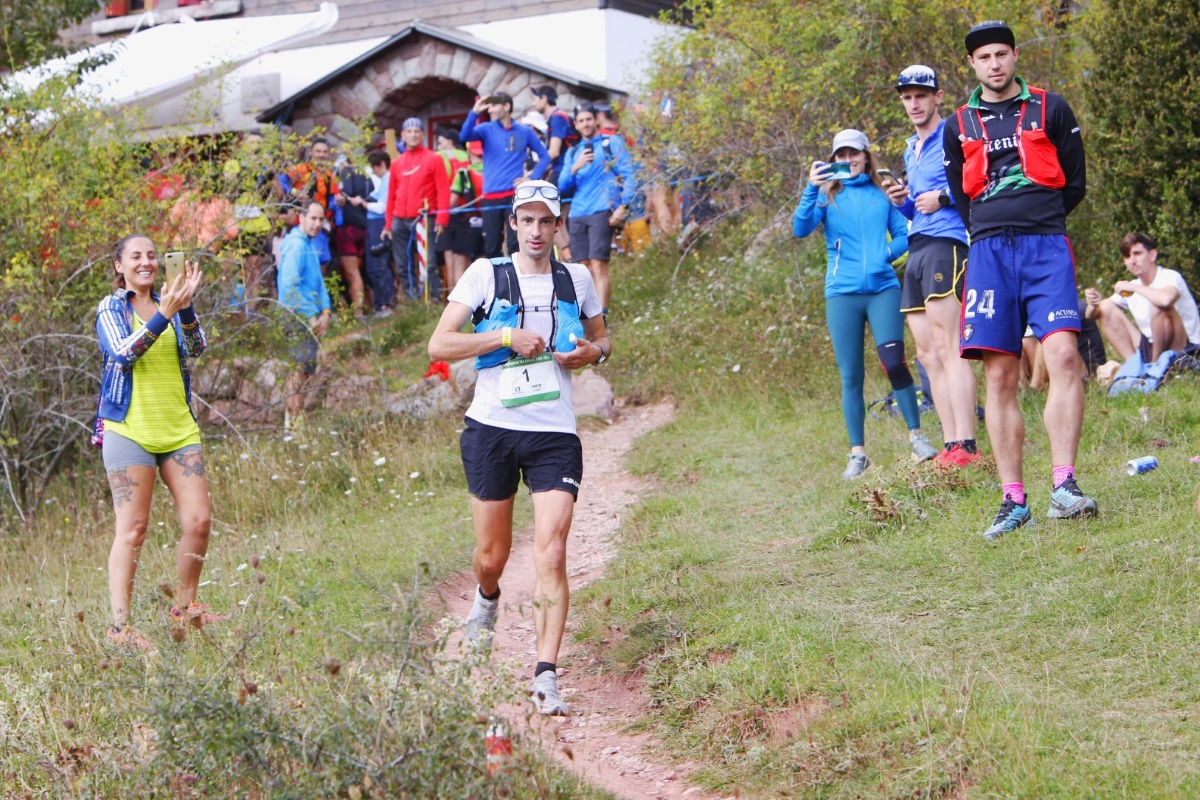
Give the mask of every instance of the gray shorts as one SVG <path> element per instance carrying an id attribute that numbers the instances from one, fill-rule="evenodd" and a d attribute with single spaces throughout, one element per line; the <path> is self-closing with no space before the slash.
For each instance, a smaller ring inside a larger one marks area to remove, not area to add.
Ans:
<path id="1" fill-rule="evenodd" d="M 611 256 L 612 229 L 608 222 L 612 212 L 602 211 L 577 217 L 569 217 L 567 225 L 570 238 L 570 247 L 572 259 L 576 261 L 589 260 L 609 261 Z"/>
<path id="2" fill-rule="evenodd" d="M 102 454 L 106 473 L 133 466 L 143 466 L 152 468 L 161 467 L 166 460 L 177 454 L 203 450 L 200 444 L 186 445 L 176 450 L 164 453 L 151 453 L 130 439 L 112 431 L 105 431 L 103 435 Z"/>

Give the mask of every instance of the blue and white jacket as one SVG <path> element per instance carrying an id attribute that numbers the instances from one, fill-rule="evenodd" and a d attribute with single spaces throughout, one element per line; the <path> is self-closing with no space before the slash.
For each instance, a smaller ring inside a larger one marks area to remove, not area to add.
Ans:
<path id="1" fill-rule="evenodd" d="M 558 187 L 564 196 L 572 196 L 569 217 L 575 218 L 604 211 L 613 211 L 619 205 L 631 206 L 638 187 L 632 159 L 621 135 L 598 134 L 589 139 L 582 140 L 568 150 L 558 180 Z M 572 171 L 573 165 L 582 154 L 584 145 L 593 145 L 593 162 L 581 168 L 576 175 Z"/>
<path id="2" fill-rule="evenodd" d="M 898 288 L 901 284 L 891 264 L 908 250 L 908 221 L 866 174 L 843 180 L 843 189 L 831 199 L 811 183 L 806 186 L 793 217 L 793 230 L 796 237 L 805 238 L 823 223 L 828 257 L 824 297 L 854 294 L 874 294 L 890 288 Z"/>
<path id="3" fill-rule="evenodd" d="M 920 135 L 914 134 L 907 139 L 904 156 L 909 192 L 899 211 L 912 222 L 910 235 L 921 235 L 938 238 L 949 238 L 967 244 L 967 232 L 955 205 L 941 208 L 931 214 L 924 214 L 916 211 L 914 199 L 927 191 L 947 191 L 953 200 L 955 191 L 949 184 L 945 171 L 943 141 L 945 122 L 944 118 L 934 133 L 927 137 L 918 156 L 916 149 Z"/>
<path id="4" fill-rule="evenodd" d="M 159 311 L 138 331 L 134 332 L 134 314 L 131 301 L 132 290 L 118 288 L 114 293 L 101 300 L 97 308 L 95 326 L 102 357 L 102 378 L 98 410 L 91 443 L 100 446 L 104 419 L 123 422 L 127 414 L 133 392 L 133 365 L 149 350 L 170 323 L 174 326 L 186 402 L 191 406 L 189 358 L 198 357 L 207 347 L 205 335 L 192 306 L 182 309 L 170 320 Z M 158 294 L 151 294 L 155 302 L 159 301 Z"/>

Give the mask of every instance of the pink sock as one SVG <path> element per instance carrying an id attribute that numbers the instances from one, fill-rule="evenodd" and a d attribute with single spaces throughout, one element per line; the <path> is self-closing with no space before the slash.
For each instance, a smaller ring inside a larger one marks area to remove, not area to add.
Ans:
<path id="1" fill-rule="evenodd" d="M 1026 497 L 1023 482 L 1016 482 L 1012 483 L 1002 483 L 1002 493 L 1006 499 L 1011 499 L 1020 505 L 1024 505 L 1026 501 Z"/>
<path id="2" fill-rule="evenodd" d="M 1064 482 L 1073 476 L 1074 469 L 1074 465 L 1053 466 L 1053 479 L 1052 477 L 1053 488 L 1057 489 Z"/>

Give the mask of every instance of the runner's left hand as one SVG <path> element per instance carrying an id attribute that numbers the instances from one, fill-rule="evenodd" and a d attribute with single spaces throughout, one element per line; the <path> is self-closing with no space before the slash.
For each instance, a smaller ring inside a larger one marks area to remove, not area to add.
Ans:
<path id="1" fill-rule="evenodd" d="M 555 351 L 554 356 L 555 360 L 566 369 L 576 369 L 595 364 L 602 354 L 601 349 L 588 340 L 581 338 L 576 338 L 576 349 L 567 353 Z"/>

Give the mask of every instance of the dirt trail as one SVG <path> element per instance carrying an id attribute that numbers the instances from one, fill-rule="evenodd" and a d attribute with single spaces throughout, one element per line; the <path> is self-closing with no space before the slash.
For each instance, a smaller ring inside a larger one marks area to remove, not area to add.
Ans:
<path id="1" fill-rule="evenodd" d="M 560 689 L 573 710 L 568 718 L 537 717 L 522 735 L 538 737 L 554 758 L 589 782 L 629 800 L 687 798 L 696 800 L 717 797 L 687 784 L 687 775 L 695 765 L 664 761 L 653 737 L 626 730 L 649 709 L 640 677 L 599 675 L 583 648 L 572 645 L 573 620 L 569 617 L 563 650 L 559 658 Z M 608 428 L 580 432 L 584 454 L 584 480 L 578 499 L 568 547 L 568 572 L 572 594 L 602 576 L 615 550 L 615 536 L 625 511 L 649 485 L 624 469 L 624 457 L 639 436 L 672 420 L 674 407 L 665 403 L 651 406 L 622 408 L 620 420 Z M 533 622 L 528 612 L 535 577 L 532 560 L 532 529 L 517 533 L 502 583 L 505 594 L 493 646 L 493 663 L 514 665 L 514 679 L 525 685 L 531 680 L 536 655 Z M 452 576 L 442 587 L 449 614 L 461 621 L 470 610 L 476 583 L 470 571 Z M 509 718 L 523 726 L 516 713 Z"/>

